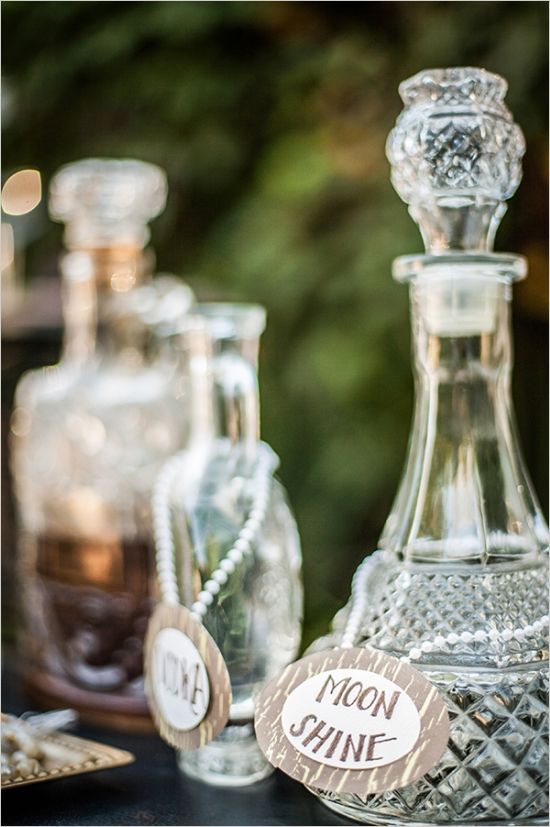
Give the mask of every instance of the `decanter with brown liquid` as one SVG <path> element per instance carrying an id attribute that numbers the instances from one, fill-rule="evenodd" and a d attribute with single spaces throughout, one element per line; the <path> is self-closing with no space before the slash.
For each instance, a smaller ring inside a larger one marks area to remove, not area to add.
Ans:
<path id="1" fill-rule="evenodd" d="M 187 426 L 176 361 L 169 345 L 170 331 L 177 327 L 194 299 L 189 288 L 173 277 L 150 278 L 151 252 L 143 249 L 148 239 L 147 221 L 163 210 L 167 191 L 163 171 L 142 162 L 89 160 L 63 167 L 52 180 L 50 203 L 51 216 L 66 223 L 65 243 L 69 250 L 61 259 L 65 326 L 64 347 L 59 365 L 26 374 L 19 383 L 12 423 L 12 461 L 20 524 L 19 570 L 22 599 L 21 649 L 25 683 L 31 695 L 44 705 L 76 707 L 87 720 L 136 730 L 151 727 L 143 690 L 142 643 L 154 595 L 150 499 L 154 479 L 164 459 L 185 443 Z"/>

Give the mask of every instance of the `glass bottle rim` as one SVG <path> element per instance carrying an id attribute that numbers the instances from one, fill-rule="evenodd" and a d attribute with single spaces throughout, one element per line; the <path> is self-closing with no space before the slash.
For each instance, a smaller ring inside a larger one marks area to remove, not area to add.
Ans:
<path id="1" fill-rule="evenodd" d="M 261 304 L 247 303 L 215 302 L 206 302 L 194 305 L 190 315 L 200 318 L 206 326 L 213 338 L 256 338 L 260 336 L 266 327 L 266 310 Z"/>

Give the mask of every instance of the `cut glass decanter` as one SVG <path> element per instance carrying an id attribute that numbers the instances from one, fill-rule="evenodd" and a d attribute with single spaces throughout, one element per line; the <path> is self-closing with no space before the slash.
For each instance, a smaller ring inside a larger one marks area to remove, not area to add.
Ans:
<path id="1" fill-rule="evenodd" d="M 548 809 L 548 571 L 547 566 L 548 530 L 520 454 L 510 394 L 512 356 L 509 323 L 512 282 L 526 274 L 526 262 L 519 256 L 491 253 L 494 234 L 508 199 L 520 183 L 524 138 L 504 103 L 506 81 L 481 69 L 456 68 L 421 72 L 399 86 L 405 107 L 388 139 L 387 151 L 392 167 L 392 181 L 421 230 L 427 254 L 399 258 L 394 265 L 394 277 L 410 284 L 416 402 L 406 464 L 396 499 L 380 539 L 380 550 L 357 570 L 351 602 L 335 618 L 332 634 L 314 644 L 312 651 L 339 645 L 364 645 L 410 661 L 436 685 L 447 703 L 451 728 L 447 749 L 437 765 L 418 781 L 399 789 L 364 796 L 315 791 L 330 808 L 366 824 L 546 824 Z"/>

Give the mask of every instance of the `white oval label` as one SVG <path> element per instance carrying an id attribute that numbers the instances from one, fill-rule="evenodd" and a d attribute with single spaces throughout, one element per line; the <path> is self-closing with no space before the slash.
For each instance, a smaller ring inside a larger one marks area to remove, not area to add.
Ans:
<path id="1" fill-rule="evenodd" d="M 401 687 L 379 674 L 359 669 L 332 669 L 313 676 L 301 683 L 289 694 L 282 709 L 281 722 L 285 735 L 295 749 L 314 760 L 330 766 L 345 769 L 367 769 L 392 763 L 411 751 L 418 740 L 421 725 L 419 713 L 414 703 Z"/>
<path id="2" fill-rule="evenodd" d="M 256 701 L 255 728 L 258 744 L 271 763 L 302 783 L 319 790 L 364 795 L 403 787 L 418 779 L 436 765 L 444 751 L 449 737 L 449 719 L 444 701 L 426 675 L 394 657 L 366 646 L 346 649 L 331 649 L 306 656 L 285 668 L 281 674 L 264 687 Z"/>
<path id="3" fill-rule="evenodd" d="M 205 665 L 195 645 L 183 632 L 174 628 L 162 628 L 154 639 L 152 651 L 152 684 L 155 697 L 162 716 L 168 724 L 178 730 L 188 731 L 197 727 L 207 714 L 210 698 L 209 680 Z"/>

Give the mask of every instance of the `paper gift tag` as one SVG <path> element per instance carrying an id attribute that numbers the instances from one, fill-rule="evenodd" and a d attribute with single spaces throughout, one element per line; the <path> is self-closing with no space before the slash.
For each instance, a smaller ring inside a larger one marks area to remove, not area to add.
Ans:
<path id="1" fill-rule="evenodd" d="M 214 739 L 224 727 L 228 719 L 231 700 L 231 687 L 229 675 L 223 658 L 213 639 L 202 624 L 194 618 L 186 608 L 180 605 L 160 604 L 154 612 L 149 622 L 145 643 L 145 689 L 152 716 L 163 739 L 173 746 L 186 750 L 196 749 Z"/>
<path id="2" fill-rule="evenodd" d="M 255 726 L 258 743 L 270 763 L 304 784 L 325 791 L 355 793 L 364 795 L 402 787 L 421 777 L 439 761 L 449 739 L 449 721 L 446 706 L 434 685 L 418 670 L 390 656 L 370 648 L 328 650 L 308 656 L 289 666 L 263 689 L 256 705 Z"/>

